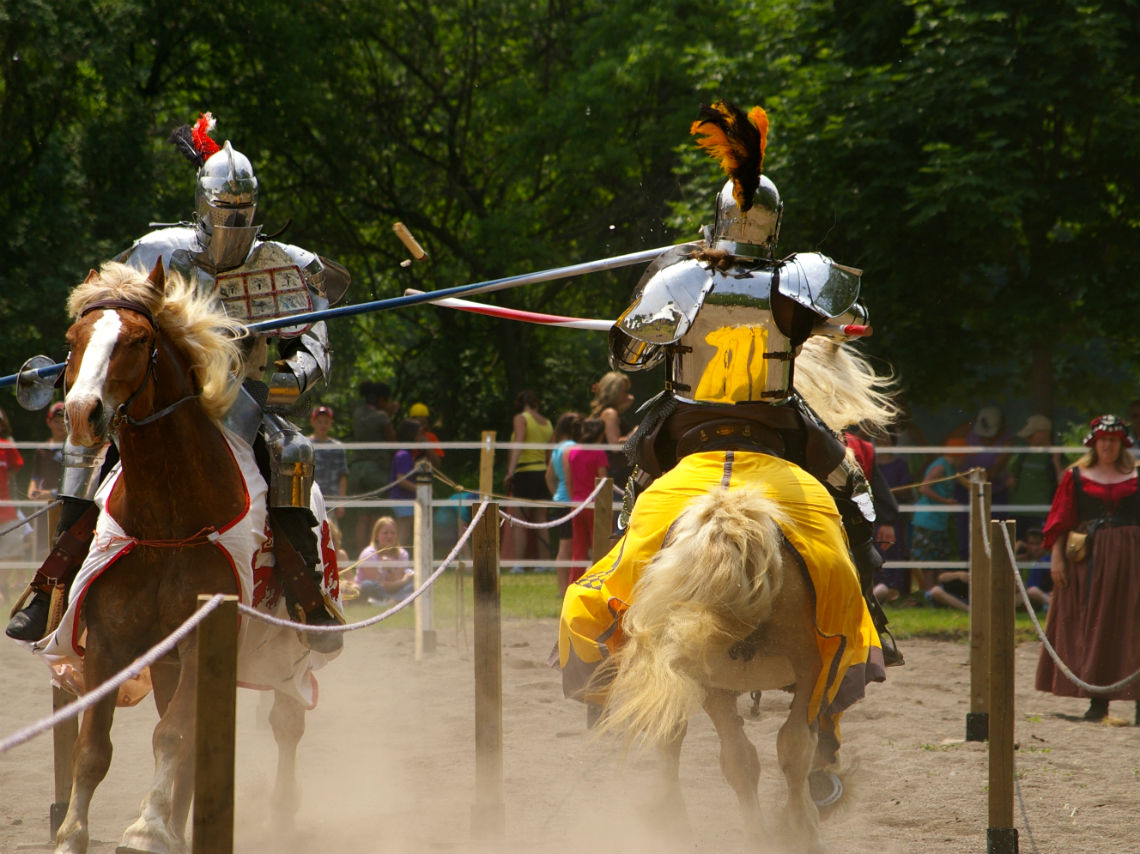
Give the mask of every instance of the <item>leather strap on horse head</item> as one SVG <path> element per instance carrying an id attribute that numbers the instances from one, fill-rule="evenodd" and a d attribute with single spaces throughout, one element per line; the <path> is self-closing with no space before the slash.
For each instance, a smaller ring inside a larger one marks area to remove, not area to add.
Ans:
<path id="1" fill-rule="evenodd" d="M 299 606 L 302 612 L 299 616 L 303 619 L 304 615 L 310 613 L 315 609 L 324 607 L 324 600 L 320 589 L 313 576 L 313 567 L 308 565 L 289 537 L 283 524 L 270 513 L 270 522 L 274 537 L 275 573 L 284 588 L 291 612 L 294 605 Z"/>

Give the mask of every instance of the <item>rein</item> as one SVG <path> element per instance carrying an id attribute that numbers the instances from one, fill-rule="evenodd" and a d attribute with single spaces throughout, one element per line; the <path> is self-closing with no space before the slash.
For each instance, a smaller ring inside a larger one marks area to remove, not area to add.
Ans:
<path id="1" fill-rule="evenodd" d="M 159 420 L 172 412 L 182 404 L 200 397 L 200 392 L 187 395 L 160 410 L 140 419 L 132 417 L 127 411 L 129 407 L 153 378 L 158 356 L 158 326 L 152 313 L 148 307 L 138 302 L 116 298 L 109 298 L 93 302 L 84 308 L 80 315 L 82 317 L 95 310 L 103 308 L 130 310 L 141 315 L 149 322 L 153 332 L 150 354 L 145 374 L 140 383 L 124 402 L 118 406 L 110 421 L 109 429 L 114 432 L 124 422 L 134 426 L 144 426 Z"/>

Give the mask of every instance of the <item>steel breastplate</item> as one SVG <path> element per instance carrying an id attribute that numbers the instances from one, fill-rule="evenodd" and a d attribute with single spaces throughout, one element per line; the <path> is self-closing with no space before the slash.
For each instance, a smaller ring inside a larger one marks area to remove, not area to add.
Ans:
<path id="1" fill-rule="evenodd" d="M 726 263 L 715 265 L 692 256 L 692 246 L 664 255 L 661 266 L 650 268 L 635 292 L 633 302 L 617 320 L 610 336 L 611 364 L 624 370 L 645 370 L 659 363 L 670 346 L 681 342 L 682 347 L 699 347 L 708 333 L 726 326 L 758 325 L 764 327 L 767 353 L 785 352 L 786 345 L 768 337 L 776 327 L 771 321 L 771 295 L 774 290 L 822 319 L 838 317 L 855 305 L 860 289 L 860 271 L 839 264 L 818 253 L 800 253 L 778 262 L 769 262 L 728 258 Z M 722 315 L 710 321 L 700 322 L 700 317 L 713 304 L 735 313 L 731 320 Z M 700 338 L 692 338 L 697 324 L 705 326 Z M 784 382 L 773 378 L 774 385 L 766 390 L 775 392 Z M 693 369 L 686 371 L 692 379 Z M 767 378 L 761 384 L 768 387 Z"/>
<path id="2" fill-rule="evenodd" d="M 217 297 L 229 316 L 248 322 L 282 318 L 311 311 L 314 303 L 302 269 L 282 245 L 271 242 L 258 244 L 242 266 L 217 274 L 214 278 Z M 309 329 L 310 323 L 274 330 L 266 334 L 284 337 L 296 337 Z"/>
<path id="3" fill-rule="evenodd" d="M 793 354 L 790 340 L 777 326 L 771 312 L 765 304 L 743 305 L 720 301 L 715 291 L 709 298 L 687 332 L 681 338 L 672 363 L 670 386 L 680 398 L 697 402 L 728 404 L 783 401 L 791 392 Z"/>

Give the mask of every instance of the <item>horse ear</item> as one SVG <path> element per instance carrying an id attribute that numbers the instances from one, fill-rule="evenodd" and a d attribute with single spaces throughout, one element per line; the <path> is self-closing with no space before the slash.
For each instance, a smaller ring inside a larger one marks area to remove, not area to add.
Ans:
<path id="1" fill-rule="evenodd" d="M 148 280 L 152 285 L 160 294 L 165 292 L 165 272 L 162 259 L 160 256 L 148 276 Z"/>
<path id="2" fill-rule="evenodd" d="M 98 279 L 99 275 L 97 271 L 94 268 L 90 269 L 88 274 L 84 281 L 84 284 L 88 284 Z"/>

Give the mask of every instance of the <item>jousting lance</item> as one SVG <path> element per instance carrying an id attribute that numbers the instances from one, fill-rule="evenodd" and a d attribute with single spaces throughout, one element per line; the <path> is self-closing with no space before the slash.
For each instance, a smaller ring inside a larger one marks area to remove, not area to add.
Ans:
<path id="1" fill-rule="evenodd" d="M 607 331 L 613 326 L 614 320 L 594 319 L 555 315 L 503 307 L 456 298 L 438 297 L 430 300 L 431 304 L 454 309 L 496 317 L 543 325 L 594 331 Z M 426 293 L 409 287 L 405 295 Z M 434 296 L 439 292 L 425 292 Z"/>
<path id="2" fill-rule="evenodd" d="M 499 291 L 525 285 L 567 278 L 649 262 L 675 246 L 668 245 L 617 256 L 529 273 L 425 292 L 410 293 L 403 296 L 332 308 L 251 323 L 245 327 L 251 332 L 266 332 L 290 326 L 313 323 L 330 319 L 398 309 L 439 299 Z M 15 385 L 35 384 L 45 378 L 55 376 L 64 368 L 63 364 L 51 364 L 49 357 L 38 356 L 28 361 L 20 372 L 0 378 L 0 388 Z"/>

